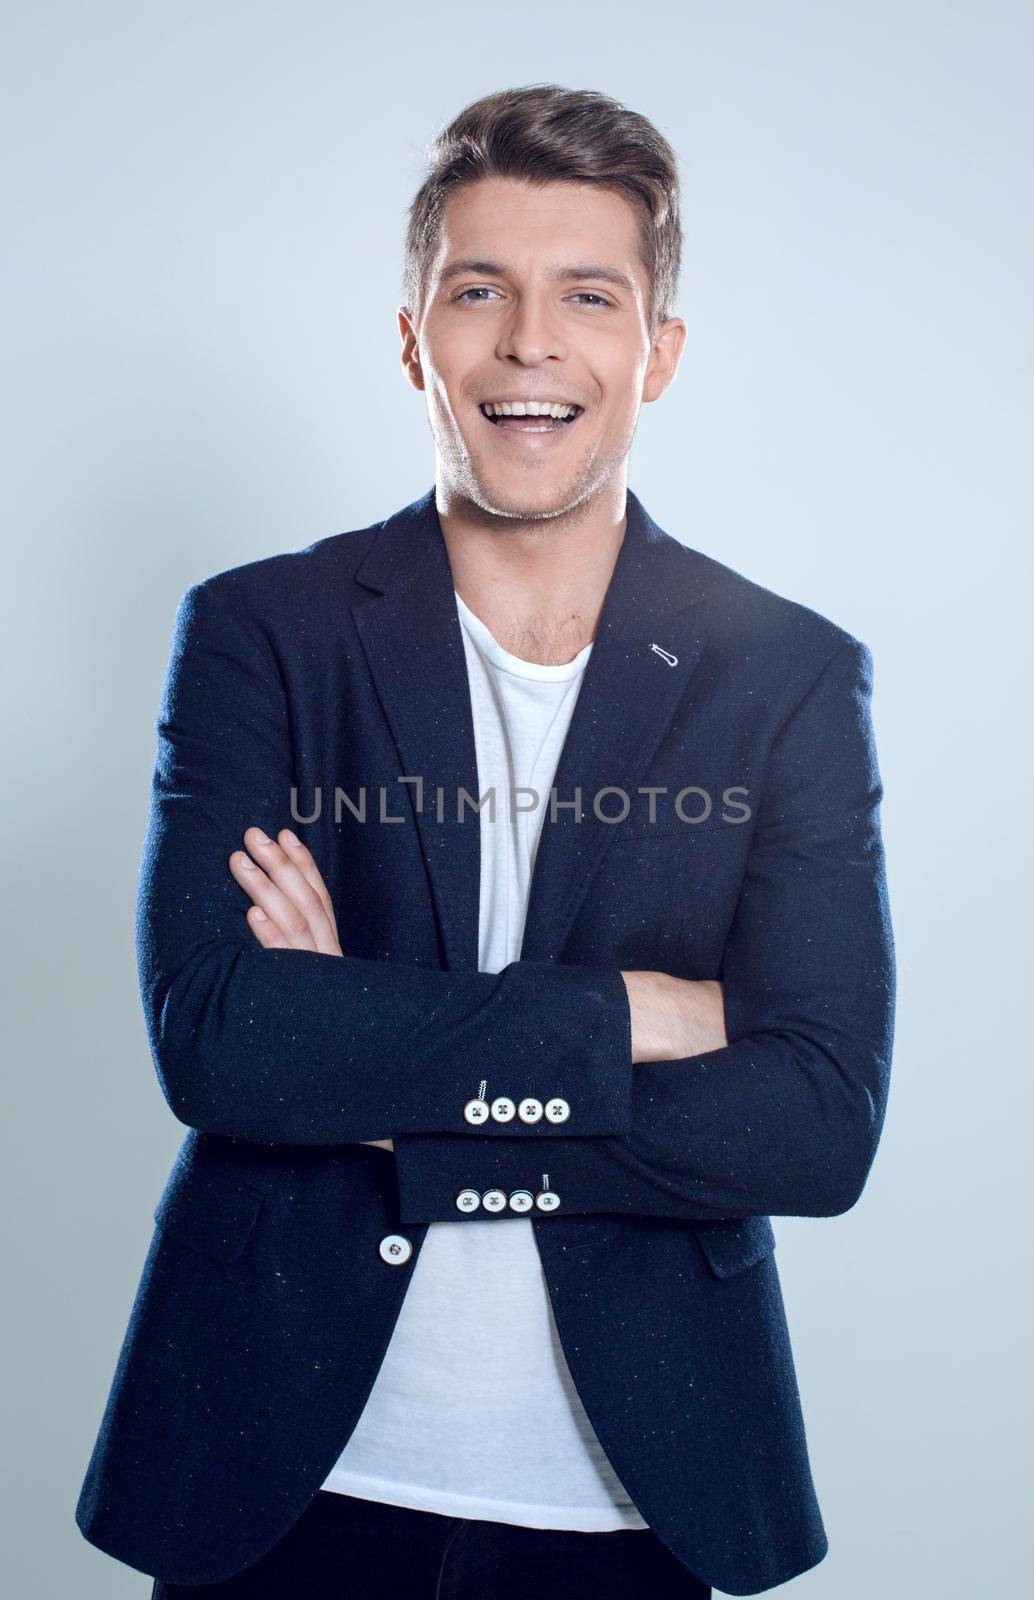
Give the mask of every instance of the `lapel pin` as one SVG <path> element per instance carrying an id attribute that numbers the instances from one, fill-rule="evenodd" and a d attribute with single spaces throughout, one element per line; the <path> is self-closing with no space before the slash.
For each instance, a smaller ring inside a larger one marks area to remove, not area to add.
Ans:
<path id="1" fill-rule="evenodd" d="M 669 665 L 673 667 L 678 664 L 678 658 L 653 642 L 650 648 L 661 656 Z"/>

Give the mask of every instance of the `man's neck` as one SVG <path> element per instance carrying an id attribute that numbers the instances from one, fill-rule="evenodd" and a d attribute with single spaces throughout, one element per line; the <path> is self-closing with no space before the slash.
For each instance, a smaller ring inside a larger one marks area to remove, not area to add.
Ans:
<path id="1" fill-rule="evenodd" d="M 489 526 L 466 501 L 461 505 L 439 494 L 438 511 L 456 591 L 505 649 L 524 660 L 550 665 L 569 663 L 595 635 L 599 616 L 626 528 L 624 485 L 616 496 L 602 496 L 569 515 L 529 524 L 495 520 Z"/>

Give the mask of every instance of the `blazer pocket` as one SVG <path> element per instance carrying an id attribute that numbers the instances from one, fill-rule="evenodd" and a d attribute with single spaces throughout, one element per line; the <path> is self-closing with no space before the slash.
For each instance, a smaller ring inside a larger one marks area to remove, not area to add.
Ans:
<path id="1" fill-rule="evenodd" d="M 189 1161 L 175 1165 L 153 1214 L 154 1220 L 160 1230 L 195 1251 L 220 1263 L 234 1262 L 243 1254 L 255 1225 L 264 1197 L 258 1191 L 213 1177 Z"/>
<path id="2" fill-rule="evenodd" d="M 694 1224 L 696 1235 L 712 1272 L 719 1278 L 731 1277 L 758 1263 L 775 1250 L 776 1245 L 775 1234 L 768 1216 L 751 1216 L 737 1219 Z"/>

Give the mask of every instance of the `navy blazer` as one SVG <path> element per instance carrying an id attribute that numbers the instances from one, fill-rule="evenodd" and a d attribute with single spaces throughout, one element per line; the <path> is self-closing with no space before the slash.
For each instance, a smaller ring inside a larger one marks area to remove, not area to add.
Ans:
<path id="1" fill-rule="evenodd" d="M 885 1119 L 893 1033 L 894 956 L 878 815 L 882 790 L 870 722 L 871 656 L 865 644 L 814 611 L 777 595 L 663 532 L 629 490 L 626 526 L 554 782 L 558 809 L 543 820 L 520 959 L 496 974 L 478 972 L 480 794 L 461 627 L 433 489 L 383 522 L 224 571 L 191 587 L 180 602 L 163 698 L 138 904 L 139 975 L 154 1063 L 171 1112 L 189 1128 L 154 1214 L 156 1225 L 75 1516 L 84 1537 L 124 1563 L 177 1585 L 222 1581 L 259 1559 L 305 1510 L 343 1449 L 369 1396 L 431 1222 L 464 1226 L 460 1190 L 552 1190 L 556 1209 L 530 1213 L 560 1339 L 584 1407 L 619 1478 L 658 1537 L 699 1579 L 735 1596 L 773 1588 L 821 1561 L 828 1546 L 811 1474 L 769 1216 L 838 1216 L 858 1201 Z M 226 865 L 247 826 L 294 826 L 312 850 L 334 902 L 344 956 L 260 947 L 244 920 L 250 901 Z M 723 982 L 728 1047 L 633 1068 L 624 968 Z M 470 1124 L 463 1110 L 485 1080 L 487 1097 L 565 1097 L 568 1120 Z M 359 1143 L 393 1136 L 394 1153 Z"/>

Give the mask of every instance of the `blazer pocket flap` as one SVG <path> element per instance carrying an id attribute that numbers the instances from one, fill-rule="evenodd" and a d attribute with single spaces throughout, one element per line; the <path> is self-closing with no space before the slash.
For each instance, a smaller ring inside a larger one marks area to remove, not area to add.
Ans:
<path id="1" fill-rule="evenodd" d="M 775 1234 L 768 1216 L 752 1216 L 743 1218 L 695 1224 L 695 1231 L 711 1270 L 720 1278 L 730 1277 L 756 1264 L 776 1248 Z"/>
<path id="2" fill-rule="evenodd" d="M 264 1196 L 257 1191 L 228 1183 L 214 1177 L 188 1162 L 175 1165 L 152 1216 L 161 1230 L 191 1248 L 219 1262 L 231 1262 L 241 1257 L 253 1229 Z"/>

